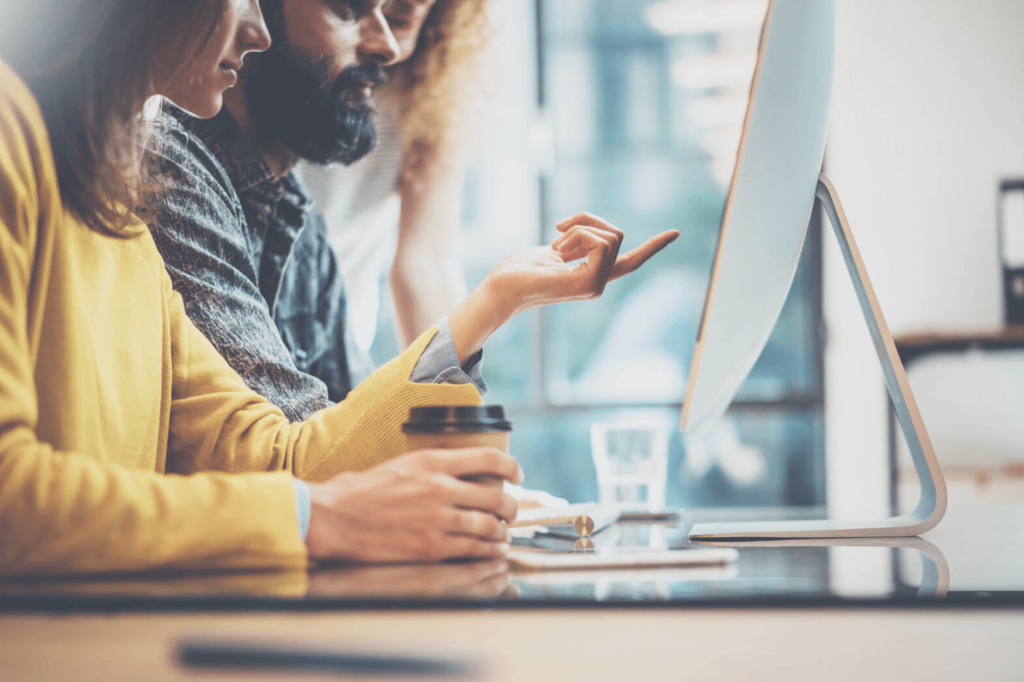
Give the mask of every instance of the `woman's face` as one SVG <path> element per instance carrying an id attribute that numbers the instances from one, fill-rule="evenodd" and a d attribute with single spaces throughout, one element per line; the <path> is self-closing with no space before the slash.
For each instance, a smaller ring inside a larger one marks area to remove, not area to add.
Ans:
<path id="1" fill-rule="evenodd" d="M 409 58 L 415 50 L 421 30 L 436 0 L 393 0 L 384 8 L 384 14 L 387 19 L 391 30 L 400 48 L 399 62 Z"/>
<path id="2" fill-rule="evenodd" d="M 164 84 L 160 86 L 158 94 L 165 96 L 180 107 L 202 118 L 208 118 L 217 114 L 222 108 L 224 91 L 236 84 L 244 57 L 249 52 L 267 50 L 271 41 L 259 7 L 259 0 L 227 0 L 225 11 L 214 33 L 201 53 L 185 69 L 175 69 L 176 73 Z"/>

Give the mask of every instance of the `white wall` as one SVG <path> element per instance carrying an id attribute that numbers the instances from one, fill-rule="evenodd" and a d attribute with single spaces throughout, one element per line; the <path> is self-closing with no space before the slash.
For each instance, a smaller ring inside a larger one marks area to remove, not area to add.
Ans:
<path id="1" fill-rule="evenodd" d="M 837 62 L 827 170 L 838 189 L 886 318 L 894 335 L 923 331 L 983 331 L 1000 327 L 1002 316 L 995 213 L 997 185 L 1002 177 L 1024 177 L 1024 0 L 837 0 Z M 840 257 L 834 248 L 826 249 L 825 302 L 830 341 L 827 356 L 827 443 L 830 505 L 834 514 L 846 518 L 887 512 L 886 410 L 881 377 Z M 926 424 L 957 418 L 950 407 L 921 407 Z"/>

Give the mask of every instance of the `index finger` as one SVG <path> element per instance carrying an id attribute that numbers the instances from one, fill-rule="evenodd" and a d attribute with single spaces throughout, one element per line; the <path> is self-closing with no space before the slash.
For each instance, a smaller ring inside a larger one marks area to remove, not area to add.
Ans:
<path id="1" fill-rule="evenodd" d="M 641 245 L 620 256 L 616 261 L 608 281 L 611 281 L 633 272 L 639 268 L 648 260 L 678 238 L 681 234 L 676 230 L 670 230 L 653 237 Z"/>
<path id="2" fill-rule="evenodd" d="M 516 459 L 507 453 L 492 447 L 474 447 L 470 448 L 438 450 L 433 453 L 439 471 L 457 478 L 472 475 L 493 475 L 518 484 L 521 480 L 521 469 Z"/>

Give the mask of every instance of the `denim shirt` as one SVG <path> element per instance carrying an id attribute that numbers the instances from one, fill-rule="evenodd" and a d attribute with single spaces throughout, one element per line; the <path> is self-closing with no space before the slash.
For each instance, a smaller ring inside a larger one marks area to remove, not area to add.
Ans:
<path id="1" fill-rule="evenodd" d="M 292 172 L 278 180 L 227 109 L 210 120 L 197 119 L 167 101 L 154 124 L 148 152 L 158 191 L 148 196 L 139 214 L 148 224 L 188 315 L 250 387 L 281 408 L 290 421 L 300 421 L 338 401 L 374 369 L 371 361 L 346 331 L 343 282 L 322 215 Z M 480 352 L 459 368 L 446 320 L 409 378 L 420 383 L 474 383 L 482 393 L 487 391 L 480 372 Z"/>
<path id="2" fill-rule="evenodd" d="M 291 421 L 303 420 L 314 412 L 340 400 L 372 369 L 369 359 L 353 352 L 359 366 L 350 368 L 350 343 L 344 332 L 345 299 L 341 276 L 327 240 L 323 217 L 292 174 L 278 180 L 227 110 L 210 120 L 197 119 L 167 102 L 154 125 L 149 150 L 159 191 L 149 196 L 139 214 L 149 225 L 175 287 L 183 297 L 187 314 L 252 389 L 280 407 Z"/>

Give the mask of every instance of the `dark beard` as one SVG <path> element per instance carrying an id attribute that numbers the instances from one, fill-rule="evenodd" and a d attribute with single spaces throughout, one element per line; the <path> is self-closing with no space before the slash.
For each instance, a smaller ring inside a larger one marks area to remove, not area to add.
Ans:
<path id="1" fill-rule="evenodd" d="M 373 120 L 373 109 L 362 93 L 367 84 L 374 86 L 383 84 L 386 79 L 383 69 L 374 61 L 345 68 L 334 83 L 330 79 L 327 60 L 311 58 L 293 48 L 280 38 L 283 31 L 275 35 L 273 46 L 263 54 L 250 55 L 244 86 L 248 110 L 256 134 L 261 140 L 282 142 L 299 157 L 321 165 L 340 163 L 348 165 L 362 158 L 376 146 L 377 136 Z"/>

